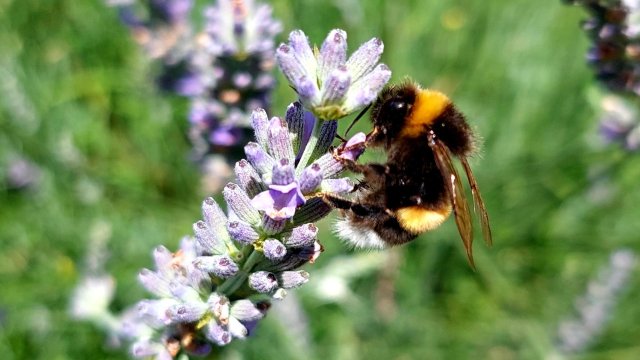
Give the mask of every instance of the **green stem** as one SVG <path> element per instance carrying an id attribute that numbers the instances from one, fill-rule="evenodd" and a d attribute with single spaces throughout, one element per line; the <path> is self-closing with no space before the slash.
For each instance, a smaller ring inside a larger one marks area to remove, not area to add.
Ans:
<path id="1" fill-rule="evenodd" d="M 262 259 L 262 255 L 259 251 L 252 250 L 250 254 L 242 266 L 242 269 L 234 276 L 226 280 L 217 288 L 216 292 L 229 296 L 239 289 L 244 283 L 247 279 L 254 265 L 258 263 Z"/>
<path id="2" fill-rule="evenodd" d="M 296 175 L 299 175 L 304 169 L 309 161 L 318 142 L 319 138 L 318 138 L 323 121 L 319 119 L 315 123 L 315 124 L 308 142 L 298 163 L 296 170 Z"/>

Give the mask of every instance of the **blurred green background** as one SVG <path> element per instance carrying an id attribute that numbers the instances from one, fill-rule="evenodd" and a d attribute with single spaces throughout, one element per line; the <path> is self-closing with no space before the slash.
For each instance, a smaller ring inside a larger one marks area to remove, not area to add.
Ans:
<path id="1" fill-rule="evenodd" d="M 310 344 L 295 340 L 287 322 L 274 312 L 262 322 L 254 338 L 230 344 L 226 358 L 269 359 L 536 359 L 554 358 L 558 323 L 575 315 L 574 303 L 614 250 L 623 247 L 640 251 L 640 157 L 627 154 L 615 146 L 605 147 L 597 135 L 597 102 L 600 94 L 583 59 L 588 43 L 578 23 L 586 16 L 581 9 L 562 5 L 559 0 L 443 0 L 294 1 L 274 0 L 275 16 L 283 21 L 285 31 L 279 41 L 293 28 L 301 28 L 318 44 L 332 27 L 347 29 L 351 48 L 376 35 L 385 41 L 383 61 L 393 69 L 393 82 L 409 75 L 424 85 L 448 92 L 484 139 L 482 156 L 471 161 L 491 216 L 495 246 L 489 249 L 478 241 L 475 248 L 478 272 L 469 269 L 453 221 L 390 254 L 368 254 L 382 259 L 381 269 L 354 276 L 348 301 L 332 302 L 316 296 L 323 289 L 314 288 L 314 272 L 322 273 L 339 256 L 358 257 L 331 234 L 331 218 L 320 224 L 325 252 L 316 264 L 307 267 L 312 281 L 297 292 L 308 318 Z M 0 0 L 0 179 L 4 178 L 10 158 L 23 157 L 40 167 L 37 185 L 26 191 L 10 190 L 0 182 L 0 359 L 124 359 L 127 351 L 107 348 L 104 334 L 91 325 L 69 319 L 68 299 L 82 272 L 89 240 L 100 229 L 111 228 L 107 269 L 119 281 L 112 310 L 122 309 L 147 295 L 136 283 L 138 269 L 151 266 L 151 249 L 161 243 L 173 250 L 200 217 L 201 190 L 198 170 L 187 159 L 190 147 L 185 135 L 187 100 L 160 94 L 153 85 L 149 64 L 115 14 L 99 0 Z M 582 359 L 640 359 L 640 279 L 636 268 L 609 321 L 591 348 L 575 357 Z M 275 115 L 282 115 L 294 95 L 282 80 L 275 98 Z"/>

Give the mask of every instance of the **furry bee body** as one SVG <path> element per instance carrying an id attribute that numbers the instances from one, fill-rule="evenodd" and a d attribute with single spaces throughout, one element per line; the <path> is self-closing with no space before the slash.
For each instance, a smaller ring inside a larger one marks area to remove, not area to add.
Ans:
<path id="1" fill-rule="evenodd" d="M 384 149 L 388 160 L 384 163 L 357 164 L 351 161 L 345 161 L 348 168 L 363 175 L 360 187 L 351 200 L 325 195 L 325 201 L 341 210 L 343 217 L 337 224 L 338 235 L 358 247 L 383 247 L 403 244 L 412 240 L 422 233 L 435 229 L 453 212 L 470 262 L 473 266 L 471 247 L 472 238 L 470 214 L 457 172 L 451 162 L 450 153 L 462 162 L 474 195 L 474 202 L 479 209 L 486 242 L 491 243 L 491 236 L 485 209 L 466 158 L 474 152 L 475 137 L 464 117 L 455 107 L 448 97 L 437 91 L 425 90 L 410 82 L 385 88 L 373 105 L 371 118 L 375 129 L 367 136 L 367 147 L 378 147 Z"/>

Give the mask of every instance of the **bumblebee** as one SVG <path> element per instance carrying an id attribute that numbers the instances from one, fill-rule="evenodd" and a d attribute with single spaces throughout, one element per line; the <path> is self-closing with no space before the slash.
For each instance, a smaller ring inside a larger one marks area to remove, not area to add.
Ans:
<path id="1" fill-rule="evenodd" d="M 472 251 L 473 232 L 471 215 L 459 174 L 453 164 L 452 155 L 460 161 L 470 186 L 476 211 L 479 217 L 485 241 L 491 246 L 492 240 L 487 211 L 467 159 L 476 151 L 476 137 L 464 117 L 447 96 L 440 92 L 421 88 L 413 82 L 408 81 L 402 84 L 385 88 L 373 104 L 371 110 L 372 132 L 367 135 L 365 147 L 383 148 L 387 156 L 387 162 L 362 164 L 340 158 L 339 153 L 334 154 L 352 172 L 363 175 L 352 199 L 341 198 L 327 193 L 322 197 L 328 204 L 340 210 L 342 216 L 337 225 L 337 235 L 357 247 L 380 248 L 407 243 L 423 233 L 437 228 L 453 213 L 470 265 L 475 268 Z"/>

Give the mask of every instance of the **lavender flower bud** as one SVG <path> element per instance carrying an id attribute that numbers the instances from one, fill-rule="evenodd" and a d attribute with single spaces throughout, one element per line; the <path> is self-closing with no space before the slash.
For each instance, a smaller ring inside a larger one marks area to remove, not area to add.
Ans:
<path id="1" fill-rule="evenodd" d="M 252 225 L 257 225 L 260 221 L 261 217 L 258 211 L 251 203 L 251 201 L 247 195 L 237 184 L 230 183 L 223 189 L 223 195 L 228 205 L 238 217 L 240 219 Z"/>
<path id="2" fill-rule="evenodd" d="M 322 182 L 323 176 L 320 165 L 318 163 L 314 163 L 311 165 L 304 169 L 300 176 L 300 184 L 299 182 L 300 189 L 303 194 L 307 194 L 315 192 L 318 188 Z"/>
<path id="3" fill-rule="evenodd" d="M 134 343 L 132 346 L 132 355 L 137 358 L 152 357 L 156 359 L 168 360 L 174 357 L 169 353 L 164 345 L 160 343 L 153 342 L 148 339 L 144 339 Z"/>
<path id="4" fill-rule="evenodd" d="M 197 321 L 204 316 L 207 310 L 207 305 L 201 302 L 193 302 L 187 303 L 177 304 L 170 307 L 166 311 L 166 315 L 172 322 L 177 323 L 188 323 Z"/>
<path id="5" fill-rule="evenodd" d="M 277 277 L 273 274 L 269 272 L 263 271 L 259 271 L 249 275 L 249 286 L 253 289 L 260 293 L 270 293 L 275 290 L 278 286 Z"/>
<path id="6" fill-rule="evenodd" d="M 342 178 L 340 179 L 329 179 L 323 180 L 321 186 L 322 192 L 333 193 L 344 193 L 352 191 L 354 187 L 353 181 L 348 178 Z"/>
<path id="7" fill-rule="evenodd" d="M 231 333 L 234 338 L 243 339 L 248 335 L 248 331 L 247 329 L 240 321 L 233 317 L 232 316 L 229 320 L 228 328 L 230 333 Z"/>
<path id="8" fill-rule="evenodd" d="M 208 224 L 210 230 L 215 237 L 221 242 L 229 242 L 229 237 L 226 228 L 227 217 L 226 216 L 220 207 L 213 198 L 209 197 L 203 201 L 202 208 L 203 217 L 204 221 Z"/>
<path id="9" fill-rule="evenodd" d="M 232 339 L 231 333 L 221 326 L 212 321 L 208 323 L 206 328 L 205 335 L 207 339 L 220 346 L 224 346 L 230 343 Z"/>
<path id="10" fill-rule="evenodd" d="M 251 113 L 250 120 L 252 126 L 255 132 L 255 137 L 257 141 L 261 146 L 266 147 L 267 145 L 267 140 L 269 125 L 269 120 L 266 113 L 265 109 L 256 109 Z"/>
<path id="11" fill-rule="evenodd" d="M 318 88 L 317 84 L 312 77 L 306 75 L 297 79 L 297 80 L 294 84 L 296 91 L 305 104 L 313 106 L 316 104 L 320 103 L 320 91 Z"/>
<path id="12" fill-rule="evenodd" d="M 310 74 L 316 74 L 317 70 L 317 65 L 315 57 L 309 43 L 308 39 L 304 33 L 300 30 L 295 30 L 290 33 L 289 37 L 289 41 L 290 45 L 293 49 L 297 55 L 297 59 L 303 68 L 305 73 Z"/>
<path id="13" fill-rule="evenodd" d="M 286 297 L 287 293 L 288 292 L 284 289 L 280 288 L 273 293 L 272 297 L 277 300 L 282 300 Z"/>
<path id="14" fill-rule="evenodd" d="M 344 165 L 340 161 L 336 160 L 333 154 L 326 153 L 314 162 L 319 165 L 321 169 L 322 175 L 325 178 L 330 178 L 336 176 L 344 170 Z"/>
<path id="15" fill-rule="evenodd" d="M 317 158 L 327 153 L 328 150 L 331 146 L 336 135 L 338 127 L 337 121 L 324 121 L 320 129 L 320 133 L 318 136 L 318 141 L 311 158 Z"/>
<path id="16" fill-rule="evenodd" d="M 156 268 L 159 269 L 166 268 L 173 260 L 173 254 L 164 246 L 160 245 L 155 248 L 153 252 L 154 263 Z"/>
<path id="17" fill-rule="evenodd" d="M 272 184 L 277 185 L 287 185 L 293 183 L 295 180 L 295 170 L 292 164 L 290 164 L 289 160 L 285 158 L 279 160 L 273 168 L 272 175 Z"/>
<path id="18" fill-rule="evenodd" d="M 325 105 L 337 104 L 340 103 L 347 92 L 351 83 L 351 77 L 345 66 L 340 66 L 337 68 L 332 70 L 327 79 L 322 85 L 321 96 Z"/>
<path id="19" fill-rule="evenodd" d="M 216 293 L 212 293 L 207 301 L 207 303 L 212 314 L 217 320 L 221 325 L 227 325 L 230 314 L 230 307 L 229 302 L 227 298 Z"/>
<path id="20" fill-rule="evenodd" d="M 287 219 L 277 220 L 273 219 L 266 214 L 262 217 L 262 229 L 265 235 L 274 235 L 281 232 L 285 228 L 287 223 Z"/>
<path id="21" fill-rule="evenodd" d="M 138 317 L 150 325 L 158 327 L 166 325 L 171 322 L 167 315 L 167 311 L 169 308 L 177 303 L 175 299 L 160 299 L 158 300 L 141 300 L 136 306 Z"/>
<path id="22" fill-rule="evenodd" d="M 241 221 L 233 221 L 228 224 L 228 230 L 232 239 L 242 245 L 249 245 L 253 243 L 259 239 L 259 234 L 248 223 Z"/>
<path id="23" fill-rule="evenodd" d="M 371 103 L 389 80 L 391 76 L 391 70 L 384 64 L 379 64 L 374 69 L 374 70 L 364 76 L 350 87 L 345 104 L 345 111 L 352 112 Z"/>
<path id="24" fill-rule="evenodd" d="M 275 162 L 273 158 L 266 153 L 261 146 L 256 143 L 250 142 L 244 148 L 247 159 L 256 170 L 262 174 L 270 172 Z"/>
<path id="25" fill-rule="evenodd" d="M 138 276 L 138 280 L 146 290 L 155 295 L 161 297 L 167 297 L 171 294 L 168 281 L 161 277 L 155 272 L 148 269 L 142 269 Z"/>
<path id="26" fill-rule="evenodd" d="M 311 224 L 305 224 L 294 228 L 289 236 L 285 237 L 285 243 L 288 247 L 295 248 L 312 246 L 315 241 L 316 237 L 318 233 L 318 229 L 316 225 L 309 223 Z"/>
<path id="27" fill-rule="evenodd" d="M 279 283 L 282 288 L 287 289 L 295 288 L 300 286 L 305 283 L 309 280 L 309 275 L 306 271 L 300 270 L 298 271 L 286 271 L 282 272 L 279 276 Z"/>
<path id="28" fill-rule="evenodd" d="M 384 49 L 384 44 L 379 38 L 373 38 L 360 46 L 351 56 L 346 63 L 346 67 L 351 75 L 352 81 L 356 81 L 365 74 L 371 71 L 378 62 Z"/>
<path id="29" fill-rule="evenodd" d="M 310 199 L 303 205 L 297 209 L 295 214 L 293 217 L 293 223 L 312 223 L 317 221 L 323 218 L 331 212 L 332 208 L 328 205 L 318 198 Z"/>
<path id="30" fill-rule="evenodd" d="M 318 59 L 318 76 L 322 79 L 326 79 L 332 70 L 346 63 L 347 39 L 347 33 L 339 29 L 333 29 L 328 35 L 321 47 L 320 51 L 320 55 Z"/>
<path id="31" fill-rule="evenodd" d="M 225 251 L 224 243 L 218 240 L 209 227 L 204 221 L 200 220 L 193 224 L 193 229 L 197 244 L 200 251 L 209 254 L 219 254 Z"/>
<path id="32" fill-rule="evenodd" d="M 226 279 L 236 274 L 239 269 L 237 264 L 227 255 L 216 255 L 212 256 L 201 256 L 197 258 L 193 261 L 193 265 L 198 269 L 214 275 L 215 276 L 222 279 Z"/>
<path id="33" fill-rule="evenodd" d="M 241 321 L 253 321 L 261 319 L 264 315 L 255 305 L 252 301 L 248 300 L 236 300 L 231 307 L 230 314 L 233 317 Z"/>
<path id="34" fill-rule="evenodd" d="M 296 154 L 300 148 L 303 136 L 304 130 L 304 110 L 301 103 L 297 101 L 288 106 L 285 117 L 290 134 L 293 150 Z"/>
<path id="35" fill-rule="evenodd" d="M 236 163 L 234 170 L 236 177 L 238 181 L 242 187 L 247 193 L 249 197 L 252 197 L 266 189 L 259 175 L 256 170 L 252 167 L 250 163 L 244 159 L 242 159 Z"/>
<path id="36" fill-rule="evenodd" d="M 287 251 L 285 246 L 279 241 L 275 239 L 268 239 L 264 241 L 263 246 L 264 254 L 266 258 L 273 262 L 279 261 L 286 255 Z"/>
<path id="37" fill-rule="evenodd" d="M 294 155 L 292 145 L 289 139 L 289 133 L 285 122 L 281 118 L 275 117 L 270 120 L 270 126 L 268 131 L 267 148 L 272 156 L 277 160 L 286 159 L 293 159 Z"/>
<path id="38" fill-rule="evenodd" d="M 299 79 L 303 77 L 307 73 L 305 69 L 295 56 L 293 49 L 289 45 L 285 44 L 281 44 L 276 51 L 276 60 L 283 73 L 283 75 L 287 78 L 289 82 L 295 86 L 298 82 Z"/>

